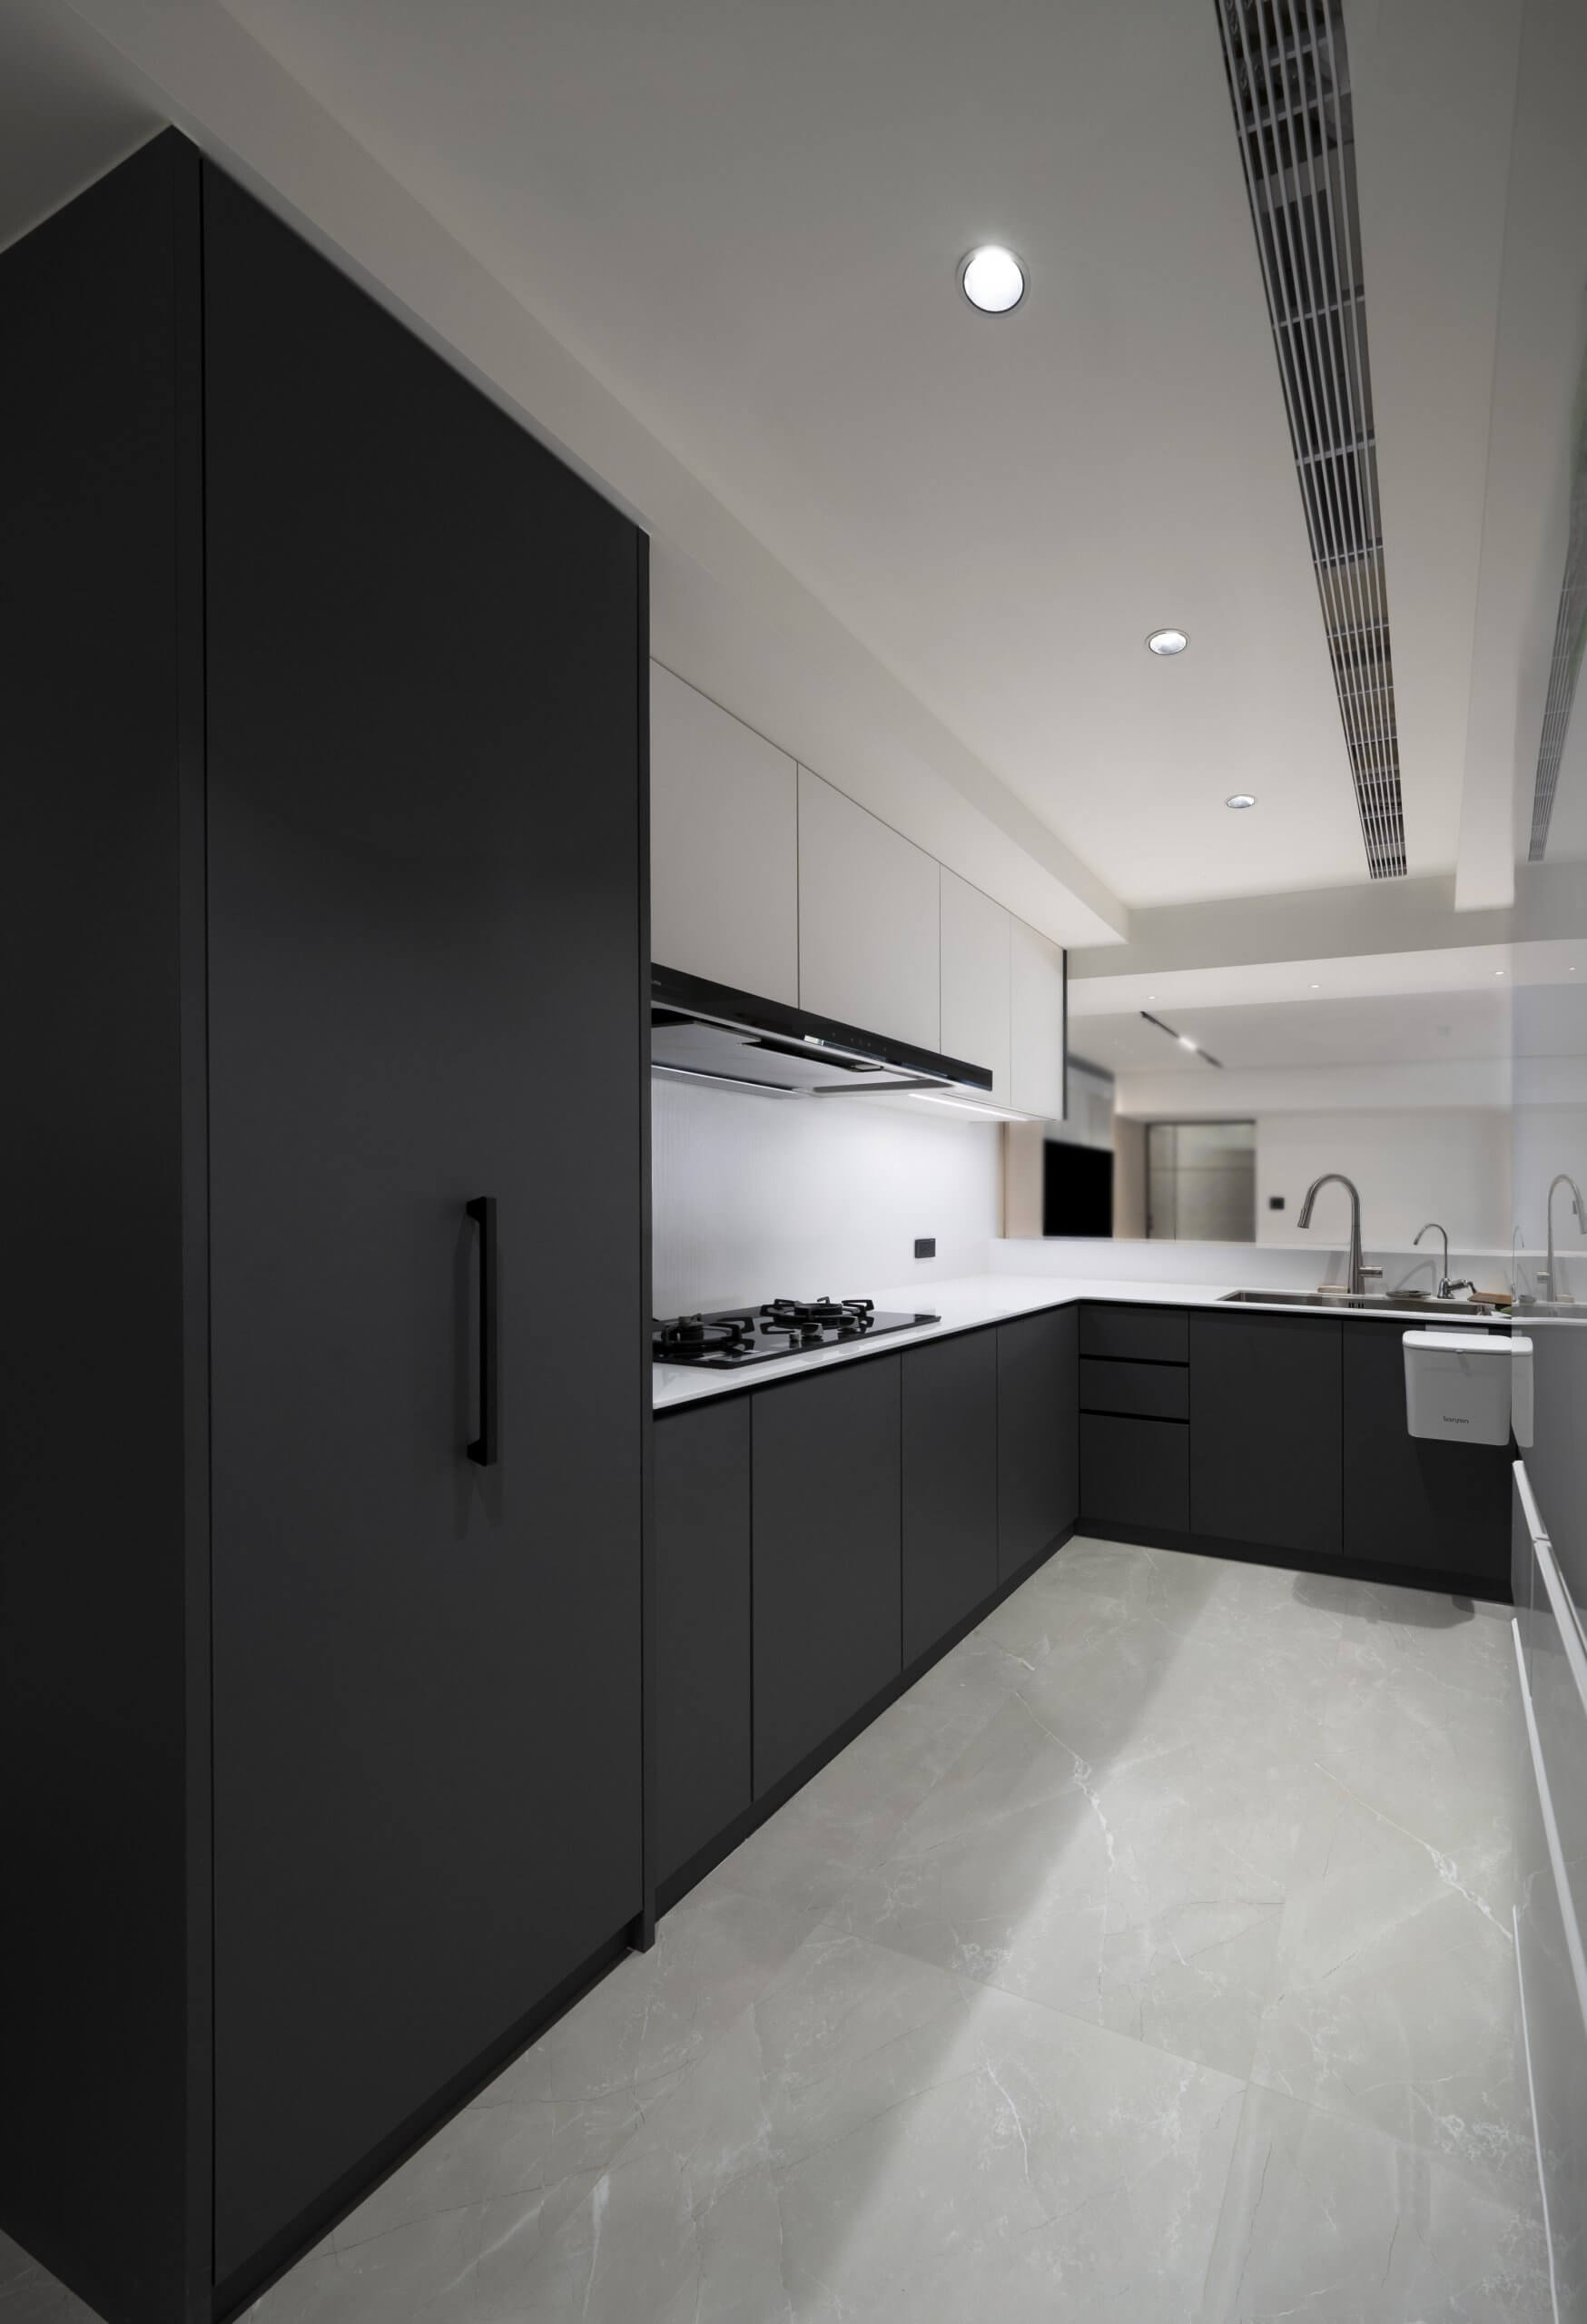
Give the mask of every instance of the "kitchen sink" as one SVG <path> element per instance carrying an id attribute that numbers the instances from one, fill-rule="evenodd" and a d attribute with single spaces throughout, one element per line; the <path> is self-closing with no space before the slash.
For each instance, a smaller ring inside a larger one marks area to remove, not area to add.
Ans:
<path id="1" fill-rule="evenodd" d="M 1343 1289 L 1319 1289 L 1314 1292 L 1239 1289 L 1222 1295 L 1223 1301 L 1267 1305 L 1359 1310 L 1407 1310 L 1486 1318 L 1503 1312 L 1494 1303 L 1474 1298 L 1441 1297 L 1412 1291 L 1352 1294 Z"/>

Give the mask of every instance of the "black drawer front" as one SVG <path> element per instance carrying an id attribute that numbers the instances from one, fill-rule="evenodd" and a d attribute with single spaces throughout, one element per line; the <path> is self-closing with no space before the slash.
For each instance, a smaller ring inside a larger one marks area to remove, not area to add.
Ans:
<path id="1" fill-rule="evenodd" d="M 1081 1356 L 1184 1364 L 1188 1361 L 1188 1316 L 1183 1311 L 1086 1305 L 1080 1309 L 1079 1346 Z"/>
<path id="2" fill-rule="evenodd" d="M 1188 1420 L 1188 1368 L 1167 1364 L 1129 1362 L 1088 1357 L 1080 1360 L 1080 1408 L 1086 1412 L 1178 1421 Z"/>
<path id="3" fill-rule="evenodd" d="M 1081 1475 L 1081 1524 L 1133 1525 L 1181 1531 L 1189 1530 L 1189 1428 L 1175 1422 L 1085 1413 L 1080 1417 Z"/>

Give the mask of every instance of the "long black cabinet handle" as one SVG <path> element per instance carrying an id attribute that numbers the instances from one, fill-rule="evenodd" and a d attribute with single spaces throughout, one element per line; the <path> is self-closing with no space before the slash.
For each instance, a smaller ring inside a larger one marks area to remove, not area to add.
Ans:
<path id="1" fill-rule="evenodd" d="M 478 1356 L 479 1433 L 468 1443 L 468 1460 L 486 1468 L 495 1463 L 499 1451 L 498 1404 L 498 1207 L 496 1197 L 483 1196 L 468 1201 L 467 1215 L 478 1224 L 479 1257 Z"/>

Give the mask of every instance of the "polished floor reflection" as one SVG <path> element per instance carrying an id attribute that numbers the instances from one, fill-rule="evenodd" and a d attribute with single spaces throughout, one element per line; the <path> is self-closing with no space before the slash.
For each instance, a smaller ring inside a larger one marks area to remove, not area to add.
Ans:
<path id="1" fill-rule="evenodd" d="M 654 1955 L 628 1960 L 256 2305 L 255 2324 L 1230 2324 L 1301 2315 L 1319 2324 L 1541 2324 L 1550 2310 L 1511 1939 L 1513 1659 L 1505 1611 L 1435 1596 L 1078 1540 L 1037 1575 L 665 1920 Z M 0 2324 L 87 2314 L 0 2245 Z"/>

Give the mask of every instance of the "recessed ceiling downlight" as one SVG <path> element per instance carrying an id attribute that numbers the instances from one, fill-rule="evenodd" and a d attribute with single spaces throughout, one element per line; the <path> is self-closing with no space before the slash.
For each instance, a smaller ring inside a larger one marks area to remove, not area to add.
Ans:
<path id="1" fill-rule="evenodd" d="M 1149 633 L 1146 640 L 1148 650 L 1155 655 L 1161 657 L 1176 656 L 1187 649 L 1188 642 L 1188 635 L 1176 627 L 1166 627 Z"/>
<path id="2" fill-rule="evenodd" d="M 1226 800 L 1226 807 L 1235 810 L 1243 810 L 1254 807 L 1257 802 L 1254 794 L 1238 793 L 1228 796 Z"/>
<path id="3" fill-rule="evenodd" d="M 1008 312 L 1018 305 L 1025 293 L 1026 281 L 1022 266 L 1012 251 L 1001 246 L 985 245 L 970 251 L 960 269 L 960 285 L 968 301 L 981 312 L 998 314 Z"/>

